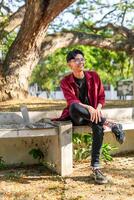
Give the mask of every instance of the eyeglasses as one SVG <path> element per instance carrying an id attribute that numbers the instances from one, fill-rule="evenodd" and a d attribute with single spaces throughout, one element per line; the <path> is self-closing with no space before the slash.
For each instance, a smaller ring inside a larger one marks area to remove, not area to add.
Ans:
<path id="1" fill-rule="evenodd" d="M 77 58 L 73 59 L 74 62 L 78 64 L 82 62 L 85 62 L 85 59 L 83 58 L 79 59 L 81 58 Z"/>

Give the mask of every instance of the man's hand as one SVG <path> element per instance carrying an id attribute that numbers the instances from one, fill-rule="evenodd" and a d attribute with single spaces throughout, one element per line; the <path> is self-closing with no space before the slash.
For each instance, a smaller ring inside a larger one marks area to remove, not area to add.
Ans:
<path id="1" fill-rule="evenodd" d="M 97 110 L 98 116 L 98 121 L 101 122 L 101 109 L 99 108 L 95 109 Z"/>
<path id="2" fill-rule="evenodd" d="M 102 114 L 101 112 L 102 104 L 99 103 L 97 107 L 98 115 L 99 122 L 101 122 L 101 118 Z"/>
<path id="3" fill-rule="evenodd" d="M 96 123 L 101 122 L 101 111 L 102 105 L 99 103 L 96 109 L 91 106 L 90 106 L 86 104 L 78 103 L 81 105 L 87 109 L 88 109 L 88 110 L 90 114 L 91 115 L 90 120 L 91 121 Z"/>
<path id="4" fill-rule="evenodd" d="M 96 124 L 101 121 L 101 108 L 97 107 L 97 109 L 93 108 L 92 106 L 88 106 L 88 110 L 89 110 L 91 116 L 90 119 L 91 121 L 96 123 Z"/>

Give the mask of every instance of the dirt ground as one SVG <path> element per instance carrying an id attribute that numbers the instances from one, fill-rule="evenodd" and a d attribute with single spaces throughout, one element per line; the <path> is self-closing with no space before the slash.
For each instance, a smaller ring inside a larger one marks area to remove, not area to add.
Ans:
<path id="1" fill-rule="evenodd" d="M 89 161 L 84 161 L 80 163 L 74 163 L 74 171 L 72 175 L 68 177 L 63 178 L 53 173 L 42 166 L 36 166 L 15 169 L 11 169 L 0 171 L 0 200 L 105 200 L 134 200 L 134 154 L 130 154 L 132 155 L 121 157 L 115 157 L 113 161 L 109 163 L 103 163 L 104 168 L 103 171 L 107 175 L 109 179 L 109 183 L 105 185 L 96 185 L 91 177 L 91 170 L 89 167 Z M 22 101 L 8 101 L 0 103 L 0 111 L 4 112 L 9 111 L 19 111 L 21 105 L 27 105 L 29 110 L 45 110 L 60 109 L 65 106 L 65 101 L 44 101 L 44 99 L 39 99 L 33 98 Z M 107 102 L 108 107 L 115 106 L 117 107 L 123 105 L 123 107 L 128 106 L 134 105 L 134 102 L 128 101 L 130 102 L 113 101 L 115 102 Z"/>
<path id="2" fill-rule="evenodd" d="M 109 179 L 109 183 L 105 185 L 96 185 L 91 177 L 91 171 L 89 167 L 89 161 L 83 161 L 79 163 L 74 163 L 74 171 L 72 175 L 68 177 L 63 178 L 55 174 L 41 166 L 13 169 L 0 171 L 0 200 L 105 200 L 134 200 L 134 154 L 130 154 L 132 155 L 126 156 L 114 157 L 114 161 L 107 163 L 103 163 L 103 172 L 107 175 Z"/>

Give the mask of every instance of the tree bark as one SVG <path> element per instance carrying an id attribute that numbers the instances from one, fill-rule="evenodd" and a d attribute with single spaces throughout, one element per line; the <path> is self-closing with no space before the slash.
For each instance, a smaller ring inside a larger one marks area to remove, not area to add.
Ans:
<path id="1" fill-rule="evenodd" d="M 76 0 L 65 0 L 61 2 L 60 0 L 45 0 L 47 1 L 41 0 L 28 0 L 26 4 L 26 10 L 24 18 L 19 32 L 7 55 L 5 60 L 3 64 L 3 68 L 2 75 L 0 78 L 0 96 L 1 100 L 4 100 L 14 98 L 22 98 L 28 95 L 28 79 L 30 76 L 34 67 L 36 66 L 40 58 L 41 50 L 41 46 L 45 36 L 48 27 L 50 22 L 62 11 L 72 3 Z"/>

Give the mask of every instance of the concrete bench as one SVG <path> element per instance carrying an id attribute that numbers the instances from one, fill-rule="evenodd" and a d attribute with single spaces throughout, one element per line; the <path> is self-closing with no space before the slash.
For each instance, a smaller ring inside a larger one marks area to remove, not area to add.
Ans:
<path id="1" fill-rule="evenodd" d="M 63 176 L 68 175 L 72 173 L 73 158 L 72 151 L 73 147 L 72 146 L 72 133 L 88 133 L 92 130 L 87 126 L 76 126 L 72 127 L 72 122 L 58 122 L 55 124 L 48 123 L 51 121 L 44 122 L 42 121 L 43 128 L 40 126 L 36 127 L 27 128 L 23 118 L 22 117 L 21 113 L 1 113 L 0 116 L 1 123 L 0 128 L 0 154 L 3 158 L 8 164 L 17 164 L 23 162 L 26 164 L 31 164 L 35 163 L 35 162 L 28 153 L 29 150 L 35 147 L 39 147 L 45 155 L 45 159 L 47 163 L 50 163 L 54 170 L 59 174 Z M 123 128 L 126 132 L 126 143 L 120 146 L 116 141 L 108 128 L 105 132 L 104 142 L 108 142 L 114 145 L 119 146 L 118 152 L 129 151 L 134 151 L 134 125 L 133 120 L 127 119 L 128 123 L 123 123 Z M 41 125 L 40 119 L 47 117 L 51 117 L 41 113 L 40 114 L 36 112 L 37 113 L 33 113 L 34 118 L 30 116 L 31 122 L 34 125 L 38 120 Z M 2 119 L 4 123 L 2 123 Z"/>
<path id="2" fill-rule="evenodd" d="M 45 160 L 49 167 L 50 167 L 59 174 L 63 176 L 72 173 L 72 156 L 73 158 L 72 151 L 72 125 L 71 123 L 57 124 L 57 126 L 49 125 L 51 124 L 46 123 L 45 127 L 41 128 L 28 128 L 23 125 L 25 124 L 19 124 L 6 125 L 0 126 L 0 156 L 2 156 L 8 165 L 9 164 L 18 164 L 22 162 L 26 164 L 31 164 L 36 163 L 35 161 L 31 162 L 29 162 L 30 157 L 28 157 L 28 153 L 30 149 L 37 147 L 36 144 L 37 142 L 39 148 L 45 144 L 43 149 L 42 147 L 43 154 L 45 151 Z M 27 159 L 23 157 L 23 153 L 27 148 L 27 156 L 26 154 Z M 21 159 L 17 160 L 18 156 L 16 155 L 19 151 Z M 32 140 L 34 140 L 35 145 L 31 145 L 31 141 Z M 16 145 L 16 143 L 18 143 L 21 145 Z M 23 151 L 21 148 L 23 145 Z M 13 158 L 15 157 L 16 159 Z"/>

